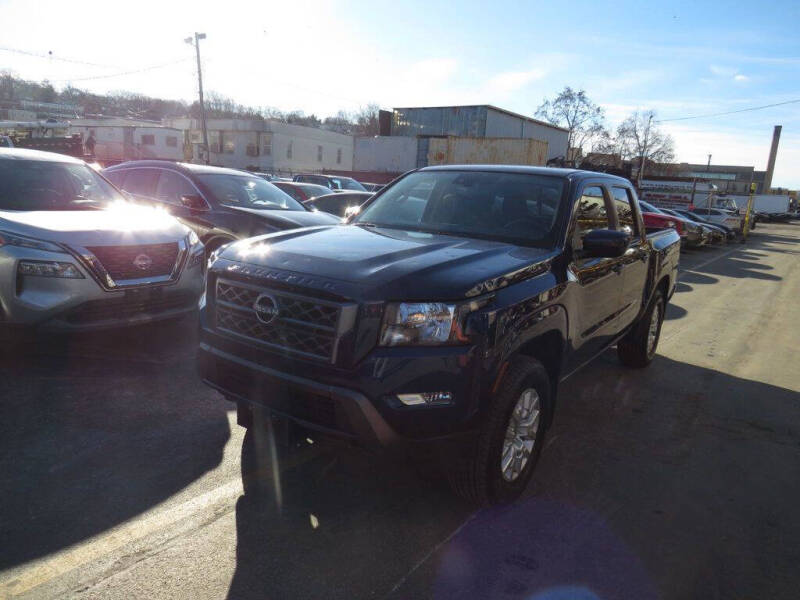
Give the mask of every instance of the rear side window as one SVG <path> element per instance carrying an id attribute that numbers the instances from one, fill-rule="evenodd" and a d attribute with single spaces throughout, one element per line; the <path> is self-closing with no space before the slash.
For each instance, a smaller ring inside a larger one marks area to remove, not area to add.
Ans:
<path id="1" fill-rule="evenodd" d="M 141 196 L 154 197 L 156 184 L 158 177 L 158 171 L 151 169 L 132 169 L 125 171 L 125 176 L 122 182 L 122 189 L 130 193 Z"/>
<path id="2" fill-rule="evenodd" d="M 159 200 L 173 204 L 180 204 L 182 195 L 197 195 L 197 191 L 194 188 L 185 178 L 178 174 L 168 171 L 160 171 L 155 195 Z"/>
<path id="3" fill-rule="evenodd" d="M 632 235 L 639 235 L 638 224 L 633 213 L 631 192 L 629 189 L 621 187 L 611 187 L 614 203 L 617 215 L 618 229 L 629 231 Z"/>
<path id="4" fill-rule="evenodd" d="M 302 201 L 306 198 L 301 191 L 297 187 L 293 186 L 278 186 L 281 190 L 288 194 L 293 198 L 298 201 Z"/>
<path id="5" fill-rule="evenodd" d="M 603 191 L 600 186 L 587 186 L 583 191 L 578 203 L 576 211 L 576 223 L 573 241 L 573 248 L 577 250 L 582 249 L 582 241 L 585 234 L 594 229 L 609 229 L 611 225 Z"/>

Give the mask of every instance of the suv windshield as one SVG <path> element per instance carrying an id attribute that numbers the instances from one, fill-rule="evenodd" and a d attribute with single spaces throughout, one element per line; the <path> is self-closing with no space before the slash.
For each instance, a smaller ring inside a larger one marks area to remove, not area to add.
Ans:
<path id="1" fill-rule="evenodd" d="M 215 198 L 223 205 L 262 209 L 298 211 L 307 210 L 299 203 L 277 187 L 257 176 L 222 174 L 198 174 L 197 179 L 207 187 Z"/>
<path id="2" fill-rule="evenodd" d="M 103 208 L 112 202 L 125 200 L 120 193 L 92 169 L 83 164 L 33 160 L 0 160 L 0 210 L 41 211 L 81 210 Z"/>
<path id="3" fill-rule="evenodd" d="M 500 172 L 442 171 L 422 171 L 410 174 L 369 204 L 353 222 L 357 224 L 497 240 L 525 245 L 550 247 L 554 244 L 557 219 L 563 196 L 564 181 L 561 177 Z"/>

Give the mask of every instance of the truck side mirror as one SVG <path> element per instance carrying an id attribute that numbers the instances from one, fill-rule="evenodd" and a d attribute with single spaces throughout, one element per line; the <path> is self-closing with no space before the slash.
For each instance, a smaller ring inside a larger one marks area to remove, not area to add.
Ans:
<path id="1" fill-rule="evenodd" d="M 626 252 L 631 240 L 631 236 L 628 232 L 615 230 L 603 229 L 596 229 L 588 232 L 583 238 L 583 248 L 581 252 L 581 257 L 604 257 L 613 258 L 621 256 Z"/>
<path id="2" fill-rule="evenodd" d="M 183 206 L 192 210 L 201 211 L 207 211 L 208 207 L 205 201 L 201 196 L 197 195 L 182 195 L 181 198 L 181 203 Z"/>

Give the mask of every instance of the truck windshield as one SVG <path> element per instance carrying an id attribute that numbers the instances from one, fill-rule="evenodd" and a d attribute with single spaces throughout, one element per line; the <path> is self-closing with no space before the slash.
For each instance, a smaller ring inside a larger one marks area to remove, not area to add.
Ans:
<path id="1" fill-rule="evenodd" d="M 102 208 L 113 202 L 125 200 L 118 191 L 93 170 L 84 164 L 37 160 L 15 160 L 0 160 L 0 210 L 41 211 L 81 210 Z"/>
<path id="2" fill-rule="evenodd" d="M 210 190 L 212 194 L 221 204 L 230 206 L 262 209 L 300 211 L 306 210 L 303 206 L 276 186 L 259 177 L 255 176 L 220 174 L 201 174 L 196 177 Z"/>
<path id="3" fill-rule="evenodd" d="M 561 177 L 501 172 L 457 171 L 439 170 L 411 173 L 370 203 L 352 223 L 367 225 L 496 240 L 523 245 L 550 247 L 554 244 L 557 219 L 562 200 L 565 180 Z"/>

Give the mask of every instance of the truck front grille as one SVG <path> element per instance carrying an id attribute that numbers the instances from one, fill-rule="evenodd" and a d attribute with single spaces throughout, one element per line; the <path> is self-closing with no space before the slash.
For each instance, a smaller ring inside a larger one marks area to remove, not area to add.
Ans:
<path id="1" fill-rule="evenodd" d="M 267 289 L 226 280 L 218 280 L 216 286 L 215 308 L 216 312 L 216 326 L 218 330 L 254 341 L 280 351 L 328 362 L 335 361 L 337 334 L 342 306 L 334 302 L 307 297 L 280 290 Z M 267 305 L 274 308 L 274 314 L 259 318 L 255 307 L 260 298 Z"/>
<path id="2" fill-rule="evenodd" d="M 95 246 L 86 248 L 94 255 L 114 281 L 137 279 L 170 275 L 174 270 L 178 257 L 179 248 L 177 241 L 168 243 L 122 246 Z"/>

